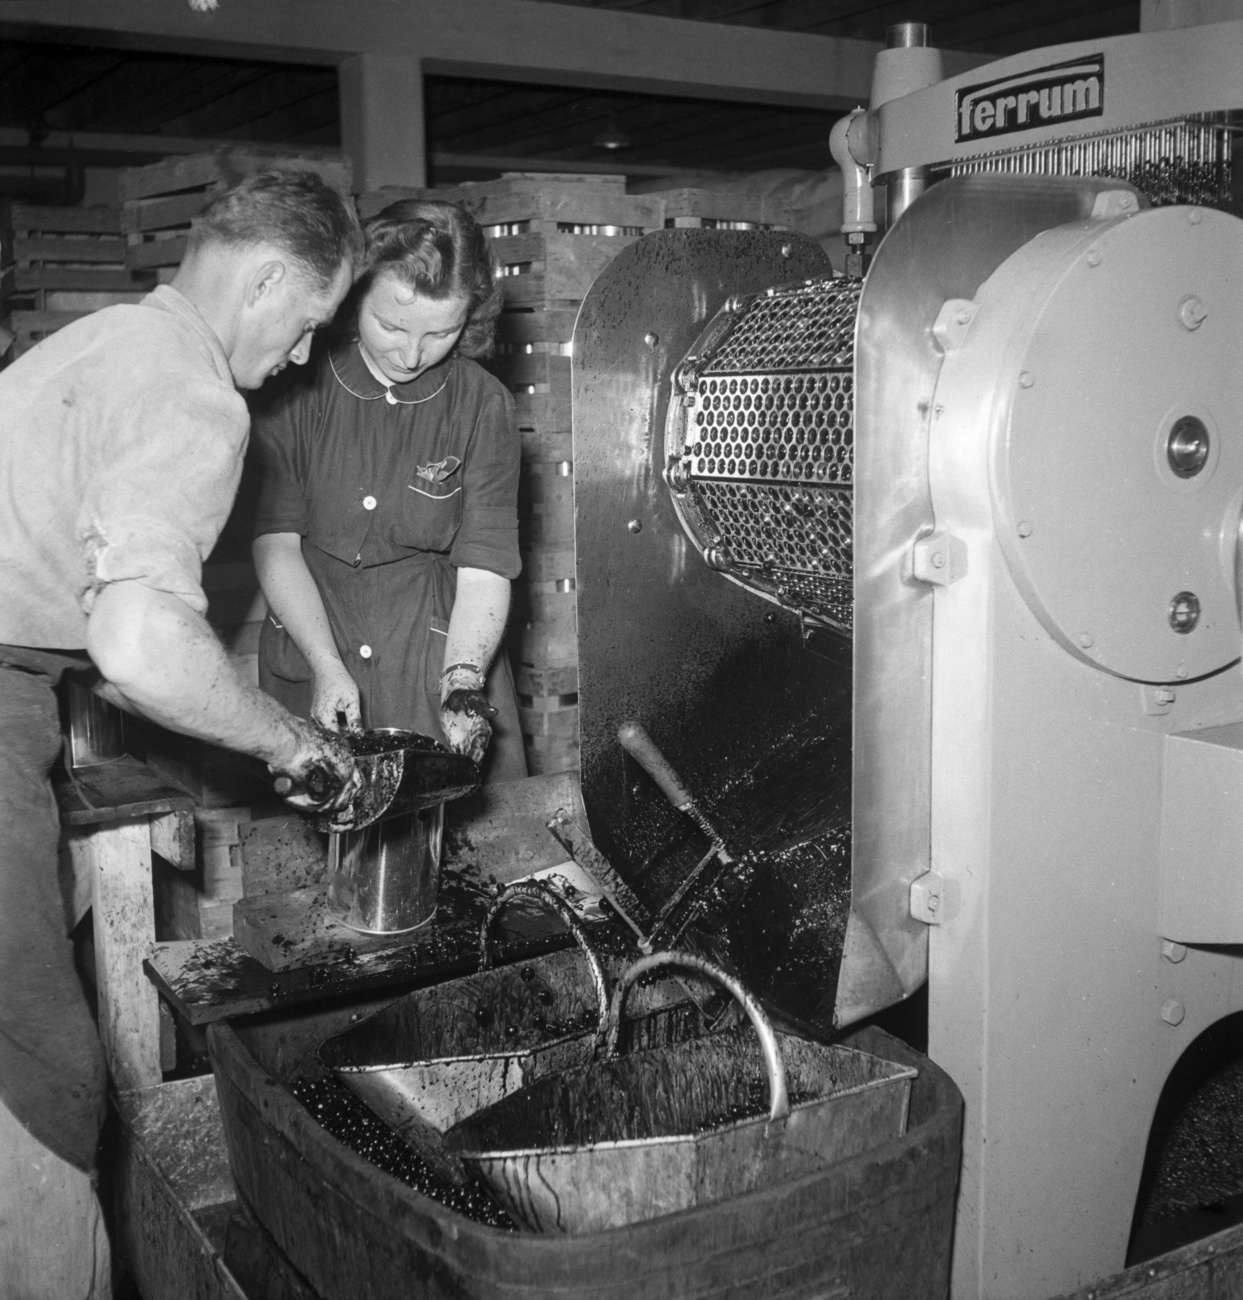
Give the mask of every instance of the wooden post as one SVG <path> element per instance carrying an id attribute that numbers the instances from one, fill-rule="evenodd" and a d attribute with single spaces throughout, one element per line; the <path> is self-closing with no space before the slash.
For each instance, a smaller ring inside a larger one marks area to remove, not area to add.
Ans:
<path id="1" fill-rule="evenodd" d="M 151 834 L 148 817 L 136 817 L 98 827 L 83 847 L 94 860 L 93 906 L 100 1035 L 115 1087 L 120 1091 L 161 1083 L 158 995 L 142 969 L 143 960 L 151 953 L 155 940 L 151 856 Z"/>
<path id="2" fill-rule="evenodd" d="M 427 161 L 422 68 L 419 58 L 409 53 L 391 54 L 368 52 L 345 58 L 339 64 L 342 145 L 353 166 L 355 186 L 359 192 L 394 186 L 421 188 L 427 186 Z"/>

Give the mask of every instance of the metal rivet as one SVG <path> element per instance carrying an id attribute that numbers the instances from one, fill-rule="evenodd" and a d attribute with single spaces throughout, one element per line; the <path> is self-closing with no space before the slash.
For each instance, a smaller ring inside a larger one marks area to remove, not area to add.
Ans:
<path id="1" fill-rule="evenodd" d="M 627 525 L 629 531 L 633 534 L 641 533 L 643 525 L 640 519 L 635 518 L 630 520 Z"/>
<path id="2" fill-rule="evenodd" d="M 1178 478 L 1193 478 L 1203 469 L 1210 455 L 1211 443 L 1210 436 L 1206 426 L 1198 417 L 1188 415 L 1178 418 L 1167 437 L 1167 459 L 1171 469 Z"/>
<path id="3" fill-rule="evenodd" d="M 1086 649 L 1091 647 L 1094 643 L 1094 638 L 1091 633 L 1086 632 L 1079 634 L 1078 641 L 1080 646 Z"/>
<path id="4" fill-rule="evenodd" d="M 939 569 L 945 567 L 946 559 L 944 552 L 940 551 L 936 551 L 931 554 L 930 559 L 932 567 Z"/>
<path id="5" fill-rule="evenodd" d="M 1023 520 L 1018 523 L 1017 528 L 1018 535 L 1023 538 L 1029 537 L 1032 533 L 1033 527 L 1029 521 Z"/>
<path id="6" fill-rule="evenodd" d="M 1176 677 L 1180 679 L 1185 679 L 1189 676 L 1189 671 L 1185 664 L 1179 664 L 1175 673 Z"/>
<path id="7" fill-rule="evenodd" d="M 1163 1003 L 1160 1012 L 1160 1017 L 1162 1021 L 1172 1026 L 1176 1026 L 1182 1023 L 1186 1013 L 1183 1005 L 1178 999 L 1170 998 Z"/>
<path id="8" fill-rule="evenodd" d="M 647 332 L 644 336 L 644 343 L 650 348 L 656 346 L 659 340 L 659 336 L 654 332 Z"/>
<path id="9" fill-rule="evenodd" d="M 1201 223 L 1203 218 L 1203 214 L 1201 210 L 1197 208 L 1191 208 L 1188 213 L 1188 219 L 1191 225 L 1197 225 Z"/>
<path id="10" fill-rule="evenodd" d="M 1091 267 L 1096 267 L 1100 265 L 1101 261 L 1101 253 L 1095 249 L 1091 249 L 1087 254 L 1086 258 L 1087 264 Z"/>
<path id="11" fill-rule="evenodd" d="M 1034 376 L 1028 371 L 1022 371 L 1019 377 L 1019 383 L 1024 388 L 1029 388 L 1033 386 L 1034 382 Z"/>
<path id="12" fill-rule="evenodd" d="M 780 253 L 782 257 L 787 259 L 792 256 L 793 250 L 793 245 L 789 243 L 781 245 Z"/>
<path id="13" fill-rule="evenodd" d="M 1171 940 L 1163 940 L 1161 944 L 1161 953 L 1164 959 L 1173 964 L 1181 963 L 1186 958 L 1187 950 L 1186 945 Z"/>

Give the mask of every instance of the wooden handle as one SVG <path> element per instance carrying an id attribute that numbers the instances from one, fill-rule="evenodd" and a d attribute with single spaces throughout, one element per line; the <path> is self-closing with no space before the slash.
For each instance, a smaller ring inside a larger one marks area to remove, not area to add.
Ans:
<path id="1" fill-rule="evenodd" d="M 627 721 L 619 727 L 618 738 L 624 749 L 638 762 L 657 784 L 676 809 L 685 810 L 694 802 L 693 797 L 683 784 L 677 772 L 663 755 L 641 724 L 635 721 Z"/>

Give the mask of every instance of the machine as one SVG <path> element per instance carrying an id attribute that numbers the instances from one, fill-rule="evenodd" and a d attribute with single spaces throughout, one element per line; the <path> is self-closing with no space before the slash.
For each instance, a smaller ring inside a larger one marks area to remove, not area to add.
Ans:
<path id="1" fill-rule="evenodd" d="M 616 743 L 619 724 L 640 721 L 729 833 L 737 863 L 706 900 L 697 931 L 791 1023 L 828 1034 L 926 991 L 928 1052 L 963 1088 L 967 1110 L 952 1284 L 956 1300 L 1050 1297 L 1122 1268 L 1151 1126 L 1169 1074 L 1200 1034 L 1243 1009 L 1243 699 L 1238 561 L 1243 487 L 1243 224 L 1231 210 L 1231 112 L 1243 98 L 1243 22 L 1043 49 L 940 82 L 935 57 L 909 28 L 881 60 L 871 111 L 853 113 L 835 134 L 847 175 L 846 231 L 859 277 L 834 277 L 817 245 L 782 232 L 669 231 L 637 243 L 608 268 L 583 306 L 574 340 L 574 413 L 583 789 L 596 841 L 637 892 L 668 890 L 704 847 Z M 886 195 L 884 220 L 871 212 L 875 186 Z"/>

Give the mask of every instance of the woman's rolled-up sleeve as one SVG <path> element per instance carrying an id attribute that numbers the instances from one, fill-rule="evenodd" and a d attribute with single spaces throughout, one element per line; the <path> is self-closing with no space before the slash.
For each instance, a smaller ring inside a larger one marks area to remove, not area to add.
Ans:
<path id="1" fill-rule="evenodd" d="M 521 446 L 515 430 L 513 397 L 499 383 L 491 382 L 482 397 L 474 429 L 464 459 L 462 520 L 450 551 L 450 561 L 455 568 L 480 568 L 512 580 L 522 571 L 518 545 L 517 496 Z"/>
<path id="2" fill-rule="evenodd" d="M 309 531 L 301 447 L 313 415 L 309 408 L 307 384 L 295 388 L 287 387 L 279 397 L 254 414 L 252 454 L 256 459 L 261 481 L 253 533 L 256 537 L 273 533 L 293 533 L 303 536 Z"/>

